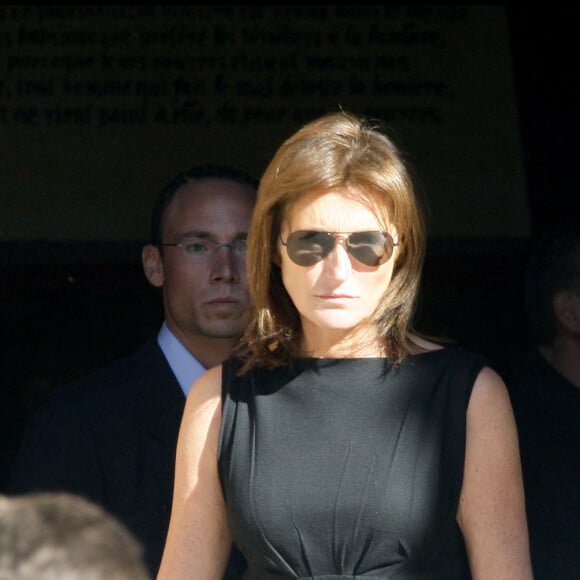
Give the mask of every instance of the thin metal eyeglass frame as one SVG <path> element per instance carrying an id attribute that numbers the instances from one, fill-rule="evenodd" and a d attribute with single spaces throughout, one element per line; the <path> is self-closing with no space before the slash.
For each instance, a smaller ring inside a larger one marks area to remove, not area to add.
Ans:
<path id="1" fill-rule="evenodd" d="M 247 239 L 240 239 L 232 242 L 214 243 L 216 242 L 208 241 L 215 247 L 206 255 L 211 256 L 217 254 L 217 251 L 222 247 L 228 247 L 234 257 L 240 253 L 236 252 L 234 246 L 238 242 L 243 241 L 247 243 Z M 185 242 L 173 243 L 164 243 L 156 244 L 160 247 L 177 247 L 184 252 L 185 255 L 189 257 L 194 257 L 196 254 L 190 254 L 183 248 L 191 241 L 183 241 Z M 206 240 L 202 240 L 206 243 L 209 242 Z"/>
<path id="2" fill-rule="evenodd" d="M 393 248 L 399 245 L 388 231 L 380 230 L 371 230 L 348 232 L 333 232 L 318 230 L 297 230 L 289 234 L 285 242 L 279 233 L 279 237 L 281 244 L 287 248 L 288 255 L 293 262 L 300 266 L 307 267 L 323 260 L 333 251 L 337 243 L 340 239 L 344 240 L 344 247 L 348 254 L 362 264 L 372 267 L 385 263 L 391 258 Z M 323 234 L 333 239 L 333 246 L 321 258 L 309 264 L 302 264 L 294 260 L 288 251 L 288 241 L 292 235 L 297 233 L 310 234 Z M 385 238 L 385 242 L 390 239 L 391 243 L 391 250 L 387 258 L 380 261 L 375 265 L 367 263 L 359 258 L 352 252 L 352 248 L 349 242 L 349 238 L 354 234 L 368 234 L 370 233 L 381 233 Z"/>

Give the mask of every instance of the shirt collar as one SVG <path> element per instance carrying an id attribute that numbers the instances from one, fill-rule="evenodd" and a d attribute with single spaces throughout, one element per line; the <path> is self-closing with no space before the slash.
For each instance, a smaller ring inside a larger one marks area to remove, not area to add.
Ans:
<path id="1" fill-rule="evenodd" d="M 186 397 L 188 394 L 194 381 L 206 370 L 175 336 L 164 321 L 158 335 L 158 343 Z"/>

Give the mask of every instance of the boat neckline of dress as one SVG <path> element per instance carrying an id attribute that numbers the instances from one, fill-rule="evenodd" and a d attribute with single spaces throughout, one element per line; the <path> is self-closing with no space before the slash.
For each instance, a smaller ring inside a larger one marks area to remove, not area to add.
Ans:
<path id="1" fill-rule="evenodd" d="M 344 357 L 336 357 L 324 356 L 320 357 L 310 356 L 298 356 L 291 359 L 298 362 L 302 361 L 306 362 L 311 361 L 366 361 L 380 361 L 393 362 L 393 357 L 382 357 L 372 356 L 366 357 L 362 356 Z M 401 362 L 411 359 L 427 355 L 444 352 L 455 347 L 455 345 L 448 345 L 438 348 L 432 349 L 407 355 Z"/>

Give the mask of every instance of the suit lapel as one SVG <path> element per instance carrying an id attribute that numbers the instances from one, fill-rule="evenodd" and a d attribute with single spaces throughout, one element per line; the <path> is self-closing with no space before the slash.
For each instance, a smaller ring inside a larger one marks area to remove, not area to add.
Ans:
<path id="1" fill-rule="evenodd" d="M 144 370 L 138 400 L 138 414 L 141 427 L 141 440 L 144 458 L 155 473 L 164 498 L 172 498 L 176 445 L 181 419 L 185 403 L 185 397 L 155 338 L 144 345 L 137 355 L 141 358 L 141 366 Z"/>

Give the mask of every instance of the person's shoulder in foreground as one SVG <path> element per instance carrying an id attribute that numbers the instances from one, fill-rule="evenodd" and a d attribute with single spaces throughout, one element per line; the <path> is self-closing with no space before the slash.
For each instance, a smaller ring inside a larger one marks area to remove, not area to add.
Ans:
<path id="1" fill-rule="evenodd" d="M 567 580 L 576 576 L 580 568 L 580 482 L 580 369 L 580 227 L 577 221 L 555 230 L 548 231 L 532 240 L 526 270 L 524 289 L 524 307 L 529 333 L 530 352 L 516 367 L 516 374 L 509 383 L 519 435 L 530 537 L 530 546 L 536 580 Z"/>
<path id="2" fill-rule="evenodd" d="M 68 493 L 53 493 L 45 492 L 18 496 L 0 496 L 0 580 L 147 580 L 151 578 L 144 563 L 142 546 L 127 528 L 116 518 L 97 505 L 84 498 Z"/>
<path id="3" fill-rule="evenodd" d="M 101 505 L 124 521 L 144 544 L 146 557 L 152 573 L 157 573 L 169 520 L 174 471 L 175 447 L 186 395 L 195 379 L 206 369 L 219 363 L 228 356 L 240 337 L 247 319 L 249 303 L 245 269 L 246 241 L 257 190 L 257 181 L 244 171 L 228 165 L 202 165 L 179 174 L 156 194 L 151 217 L 150 238 L 142 248 L 142 264 L 146 280 L 159 290 L 163 306 L 163 324 L 136 352 L 78 380 L 74 385 L 58 389 L 32 418 L 22 441 L 8 488 L 10 493 L 63 489 L 82 494 Z"/>
<path id="4" fill-rule="evenodd" d="M 186 579 L 194 568 L 202 578 L 220 578 L 233 540 L 247 560 L 247 578 L 285 577 L 470 578 L 501 580 L 532 579 L 516 428 L 505 382 L 480 356 L 460 348 L 444 347 L 415 331 L 413 321 L 425 251 L 426 234 L 422 212 L 405 159 L 380 124 L 344 111 L 312 120 L 283 142 L 263 173 L 248 238 L 248 284 L 251 297 L 251 315 L 235 356 L 202 374 L 187 398 L 177 449 L 176 474 L 170 526 L 158 580 Z"/>

